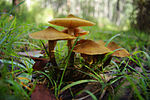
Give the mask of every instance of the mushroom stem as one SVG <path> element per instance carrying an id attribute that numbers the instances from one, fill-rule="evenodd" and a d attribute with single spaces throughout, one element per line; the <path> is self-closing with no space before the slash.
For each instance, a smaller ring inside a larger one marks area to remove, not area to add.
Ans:
<path id="1" fill-rule="evenodd" d="M 49 57 L 52 64 L 52 65 L 57 66 L 57 64 L 55 58 L 54 49 L 56 45 L 57 41 L 48 40 L 49 52 Z"/>
<path id="2" fill-rule="evenodd" d="M 71 53 L 69 61 L 69 65 L 71 66 L 74 65 L 74 57 L 75 53 L 73 51 L 72 53 L 71 50 L 73 46 L 73 40 L 68 40 L 68 46 L 69 50 L 68 51 L 68 56 L 70 52 L 71 52 Z M 68 34 L 74 36 L 74 28 L 68 28 Z"/>

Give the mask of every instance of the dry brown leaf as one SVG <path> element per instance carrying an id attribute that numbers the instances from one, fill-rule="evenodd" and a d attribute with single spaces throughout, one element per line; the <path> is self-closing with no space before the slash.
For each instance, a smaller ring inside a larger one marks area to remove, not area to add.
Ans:
<path id="1" fill-rule="evenodd" d="M 36 61 L 33 66 L 33 69 L 36 70 L 40 71 L 44 71 L 44 67 L 48 64 L 48 61 L 46 60 L 42 60 L 44 61 Z"/>
<path id="2" fill-rule="evenodd" d="M 53 93 L 50 92 L 48 88 L 47 88 L 43 85 L 36 85 L 35 89 L 34 90 L 31 95 L 31 100 L 56 100 L 56 99 Z"/>
<path id="3" fill-rule="evenodd" d="M 40 55 L 42 56 L 41 52 L 40 54 L 41 51 L 30 51 L 28 52 L 19 52 L 16 54 L 27 57 L 33 56 L 31 57 L 35 56 Z"/>
<path id="4" fill-rule="evenodd" d="M 44 67 L 50 62 L 46 59 L 44 58 L 40 58 L 32 57 L 33 56 L 29 57 L 32 58 L 35 62 L 33 66 L 33 69 L 36 70 L 40 71 L 44 71 Z"/>

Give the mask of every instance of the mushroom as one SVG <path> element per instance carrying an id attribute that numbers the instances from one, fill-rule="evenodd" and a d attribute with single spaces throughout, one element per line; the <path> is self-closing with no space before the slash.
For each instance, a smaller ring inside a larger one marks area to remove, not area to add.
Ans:
<path id="1" fill-rule="evenodd" d="M 86 26 L 91 26 L 95 25 L 95 23 L 82 19 L 75 16 L 71 14 L 70 14 L 65 18 L 56 18 L 50 21 L 49 22 L 49 23 L 60 26 L 66 27 L 68 31 L 68 35 L 69 34 L 73 36 L 75 35 L 75 30 L 77 27 Z M 68 49 L 69 47 L 68 53 L 70 53 L 73 45 L 73 40 L 68 40 Z M 72 52 L 71 54 L 69 63 L 72 65 L 73 65 L 74 61 L 74 53 Z"/>
<path id="2" fill-rule="evenodd" d="M 85 35 L 89 33 L 89 31 L 85 31 L 80 28 L 75 28 L 74 31 L 74 36 L 76 37 Z M 68 29 L 65 29 L 61 32 L 68 33 Z"/>
<path id="3" fill-rule="evenodd" d="M 100 58 L 103 58 L 105 54 L 110 52 L 112 51 L 103 45 L 100 45 L 97 43 L 91 40 L 87 40 L 81 39 L 83 40 L 78 41 L 76 45 L 73 50 L 74 52 L 78 53 L 82 54 L 81 55 L 85 60 L 87 62 L 90 64 L 92 64 L 92 63 L 97 61 L 97 59 L 96 59 L 98 55 Z"/>
<path id="4" fill-rule="evenodd" d="M 55 61 L 54 49 L 56 45 L 58 39 L 59 40 L 68 40 L 75 39 L 75 37 L 65 33 L 59 31 L 54 28 L 49 26 L 47 29 L 37 32 L 29 34 L 30 37 L 34 39 L 48 40 L 49 53 L 49 57 L 51 62 L 54 66 L 57 66 L 56 59 Z"/>
<path id="5" fill-rule="evenodd" d="M 123 48 L 119 46 L 114 42 L 110 42 L 106 47 L 115 52 L 112 53 L 112 56 L 121 57 L 126 57 L 130 56 L 129 52 L 125 49 L 124 48 L 122 49 L 119 48 Z M 98 43 L 102 45 L 103 45 L 107 44 L 101 40 L 99 40 Z M 121 50 L 116 50 L 117 49 L 119 49 Z M 114 51 L 115 49 L 116 51 Z"/>

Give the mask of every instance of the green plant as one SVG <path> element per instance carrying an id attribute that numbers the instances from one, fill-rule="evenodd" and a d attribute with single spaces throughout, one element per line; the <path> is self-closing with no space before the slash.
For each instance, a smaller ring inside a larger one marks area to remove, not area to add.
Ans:
<path id="1" fill-rule="evenodd" d="M 30 33 L 44 29 L 47 25 L 40 24 L 39 26 L 32 24 L 23 24 L 19 22 L 16 16 L 13 17 L 13 19 L 9 20 L 9 14 L 0 18 L 0 24 L 0 71 L 0 99 L 15 99 L 22 100 L 30 99 L 30 95 L 31 95 L 35 85 L 41 82 L 47 86 L 55 95 L 58 100 L 63 94 L 71 96 L 71 98 L 76 98 L 80 99 L 91 98 L 95 100 L 98 99 L 114 99 L 116 100 L 121 98 L 128 97 L 128 99 L 133 99 L 148 100 L 150 94 L 149 90 L 150 86 L 149 72 L 148 74 L 150 64 L 149 49 L 149 36 L 143 32 L 138 31 L 133 29 L 126 31 L 117 30 L 115 25 L 116 30 L 112 30 L 105 28 L 100 28 L 97 26 L 82 28 L 90 32 L 90 34 L 84 36 L 81 38 L 90 38 L 94 40 L 104 40 L 107 47 L 112 40 L 119 44 L 123 47 L 127 48 L 131 52 L 133 52 L 131 57 L 127 58 L 121 58 L 113 57 L 110 63 L 105 67 L 102 65 L 114 51 L 121 50 L 119 49 L 115 50 L 109 53 L 104 57 L 102 61 L 90 65 L 86 64 L 84 59 L 78 54 L 76 56 L 74 67 L 68 67 L 68 64 L 71 53 L 76 45 L 78 40 L 80 40 L 81 37 L 77 37 L 69 55 L 67 52 L 67 43 L 62 41 L 58 42 L 55 52 L 56 60 L 58 62 L 58 66 L 57 66 L 60 71 L 56 75 L 55 70 L 56 67 L 47 65 L 41 67 L 45 67 L 44 71 L 34 71 L 32 67 L 33 67 L 34 61 L 29 58 L 24 57 L 17 54 L 17 52 L 22 51 L 26 52 L 28 54 L 27 50 L 41 50 L 42 44 L 44 47 L 45 41 L 40 42 L 36 40 L 32 40 L 29 38 L 27 33 Z M 63 28 L 54 26 L 59 30 Z M 32 78 L 33 75 L 38 75 L 34 78 Z M 89 88 L 89 86 L 93 88 L 93 91 Z M 127 92 L 130 96 L 125 96 Z M 68 75 L 70 80 L 68 82 Z M 87 93 L 86 96 L 82 94 Z M 97 88 L 94 88 L 96 84 Z M 44 49 L 46 52 L 46 47 Z M 76 74 L 78 76 L 73 76 Z M 81 88 L 77 87 L 83 86 Z M 135 69 L 139 68 L 140 70 Z M 88 85 L 91 83 L 92 85 Z"/>

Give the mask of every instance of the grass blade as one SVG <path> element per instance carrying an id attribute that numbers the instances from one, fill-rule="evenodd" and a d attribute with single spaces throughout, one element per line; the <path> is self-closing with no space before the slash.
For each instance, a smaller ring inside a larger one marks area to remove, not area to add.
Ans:
<path id="1" fill-rule="evenodd" d="M 97 80 L 80 80 L 75 82 L 74 82 L 64 87 L 60 90 L 60 94 L 61 93 L 66 90 L 72 87 L 73 86 L 84 83 L 91 82 L 97 82 Z"/>
<path id="2" fill-rule="evenodd" d="M 112 37 L 106 42 L 105 46 L 107 47 L 108 45 L 115 37 L 120 36 L 120 34 L 116 34 L 116 35 Z"/>

